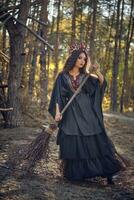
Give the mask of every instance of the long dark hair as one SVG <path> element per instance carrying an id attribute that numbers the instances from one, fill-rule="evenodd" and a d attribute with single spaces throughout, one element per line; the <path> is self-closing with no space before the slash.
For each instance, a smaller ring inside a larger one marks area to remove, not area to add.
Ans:
<path id="1" fill-rule="evenodd" d="M 66 61 L 66 62 L 63 69 L 64 72 L 68 72 L 69 71 L 74 67 L 77 60 L 80 54 L 83 53 L 86 55 L 86 60 L 85 65 L 81 68 L 80 69 L 80 73 L 86 73 L 86 69 L 87 61 L 88 57 L 86 51 L 85 51 L 81 49 L 79 50 L 74 50 L 71 55 L 70 55 Z"/>

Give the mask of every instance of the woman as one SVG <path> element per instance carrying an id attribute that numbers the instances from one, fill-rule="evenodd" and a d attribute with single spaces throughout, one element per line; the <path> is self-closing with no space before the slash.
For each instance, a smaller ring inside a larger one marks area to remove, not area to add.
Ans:
<path id="1" fill-rule="evenodd" d="M 60 148 L 60 158 L 63 162 L 63 174 L 65 178 L 72 181 L 76 181 L 99 176 L 107 178 L 107 184 L 114 184 L 112 178 L 114 174 L 121 170 L 121 166 L 119 162 L 115 156 L 115 150 L 114 146 L 109 139 L 106 133 L 103 121 L 103 116 L 101 106 L 104 93 L 106 86 L 106 81 L 97 66 L 93 66 L 92 69 L 94 73 L 94 76 L 87 73 L 87 66 L 91 71 L 90 63 L 90 59 L 87 55 L 86 50 L 80 47 L 80 48 L 72 50 L 71 54 L 67 60 L 63 69 L 59 74 L 56 80 L 54 85 L 48 110 L 53 117 L 58 123 L 59 128 L 57 138 L 57 143 Z M 81 83 L 85 76 L 90 76 L 82 88 L 80 92 L 73 100 L 62 117 L 61 112 L 64 107 L 76 90 Z"/>

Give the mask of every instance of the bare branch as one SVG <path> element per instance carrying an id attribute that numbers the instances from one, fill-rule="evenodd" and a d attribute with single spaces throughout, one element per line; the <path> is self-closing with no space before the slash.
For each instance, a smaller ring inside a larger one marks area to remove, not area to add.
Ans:
<path id="1" fill-rule="evenodd" d="M 41 0 L 36 0 L 29 5 L 33 6 L 39 4 L 41 4 Z"/>
<path id="2" fill-rule="evenodd" d="M 0 108 L 0 111 L 12 111 L 14 109 L 12 108 Z"/>
<path id="3" fill-rule="evenodd" d="M 21 4 L 16 5 L 7 7 L 2 7 L 0 8 L 0 12 L 6 12 L 10 10 L 12 10 L 19 9 Z M 30 6 L 34 6 L 34 5 L 42 3 L 41 2 L 41 0 L 36 0 L 30 4 Z"/>
<path id="4" fill-rule="evenodd" d="M 0 85 L 0 88 L 7 88 L 9 86 L 6 84 L 2 84 L 4 85 Z"/>
<path id="5" fill-rule="evenodd" d="M 42 25 L 47 26 L 48 26 L 48 24 L 42 21 L 38 20 L 35 18 L 31 16 L 29 16 L 27 17 L 37 22 Z"/>
<path id="6" fill-rule="evenodd" d="M 1 19 L 7 17 L 5 16 L 10 14 L 9 13 L 5 13 L 0 16 L 0 21 Z"/>
<path id="7" fill-rule="evenodd" d="M 2 21 L 3 26 L 11 17 L 12 19 L 12 15 L 10 15 Z"/>
<path id="8" fill-rule="evenodd" d="M 10 59 L 10 57 L 9 57 L 4 53 L 0 50 L 0 54 L 3 55 L 1 56 L 5 58 L 8 63 Z"/>
<path id="9" fill-rule="evenodd" d="M 52 46 L 39 35 L 33 31 L 21 21 L 17 19 L 14 17 L 13 17 L 16 21 L 24 27 L 30 32 L 38 39 L 46 45 L 53 51 L 54 50 Z"/>
<path id="10" fill-rule="evenodd" d="M 17 15 L 19 11 L 16 12 L 17 12 L 11 15 L 10 12 L 12 12 L 12 11 L 10 11 L 6 13 L 7 14 L 7 17 L 6 16 L 4 18 L 3 17 L 2 18 L 0 18 L 1 21 L 2 21 L 2 25 L 4 25 L 6 22 L 9 21 L 13 16 Z M 2 18 L 3 18 L 3 19 Z"/>
<path id="11" fill-rule="evenodd" d="M 19 5 L 11 6 L 0 9 L 0 12 L 6 12 L 11 10 L 11 11 L 15 9 L 19 9 L 20 5 L 19 3 Z"/>

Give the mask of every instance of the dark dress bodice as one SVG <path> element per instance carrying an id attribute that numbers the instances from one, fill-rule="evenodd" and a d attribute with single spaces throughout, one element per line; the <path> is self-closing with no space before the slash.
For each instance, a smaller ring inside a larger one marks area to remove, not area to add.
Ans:
<path id="1" fill-rule="evenodd" d="M 63 115 L 62 121 L 60 123 L 60 127 L 64 132 L 65 134 L 70 135 L 93 135 L 101 133 L 102 129 L 100 125 L 99 120 L 93 108 L 91 97 L 91 95 L 93 91 L 90 91 L 90 87 L 89 85 L 88 92 L 84 87 L 81 91 L 75 98 L 71 103 Z M 76 76 L 76 80 L 74 80 L 73 76 L 68 73 L 66 75 L 68 79 L 68 84 L 70 84 L 70 89 L 74 92 L 79 86 L 81 82 L 82 74 L 80 74 Z M 69 100 L 71 96 L 66 99 Z"/>

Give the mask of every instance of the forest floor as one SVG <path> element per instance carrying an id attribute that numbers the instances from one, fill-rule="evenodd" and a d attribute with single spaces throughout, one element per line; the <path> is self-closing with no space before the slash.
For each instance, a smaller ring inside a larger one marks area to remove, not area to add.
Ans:
<path id="1" fill-rule="evenodd" d="M 33 140 L 38 134 L 41 130 L 37 127 L 24 126 L 26 127 L 7 129 L 0 128 L 0 185 L 0 199 L 3 200 L 134 200 L 134 167 L 132 163 L 126 170 L 121 172 L 118 176 L 114 177 L 115 185 L 107 186 L 105 178 L 98 178 L 87 181 L 80 183 L 71 183 L 63 179 L 59 169 L 60 164 L 58 158 L 58 147 L 56 144 L 56 135 L 57 131 L 52 135 L 50 143 L 50 154 L 49 159 L 47 165 L 43 159 L 36 167 L 34 173 L 26 177 L 18 176 L 16 172 L 12 173 L 12 171 L 10 168 L 6 168 L 5 164 L 9 157 L 14 156 L 16 160 L 18 159 L 14 152 L 21 150 Z M 104 116 L 107 133 L 114 143 L 118 152 L 127 157 L 130 161 L 134 162 L 134 118 L 125 116 L 109 114 L 107 112 Z"/>

